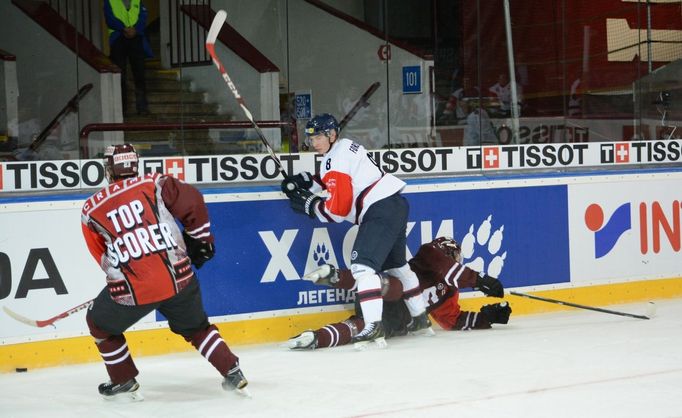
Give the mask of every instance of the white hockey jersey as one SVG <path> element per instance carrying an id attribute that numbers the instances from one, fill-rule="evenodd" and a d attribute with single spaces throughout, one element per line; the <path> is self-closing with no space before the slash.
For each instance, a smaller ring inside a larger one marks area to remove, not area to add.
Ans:
<path id="1" fill-rule="evenodd" d="M 336 141 L 324 157 L 321 163 L 319 176 L 311 189 L 312 193 L 326 190 L 328 195 L 325 201 L 314 208 L 317 218 L 323 222 L 341 222 L 345 220 L 355 224 L 360 224 L 365 213 L 372 204 L 382 199 L 401 191 L 405 185 L 403 181 L 392 175 L 384 173 L 367 152 L 364 147 L 346 138 L 341 138 Z"/>

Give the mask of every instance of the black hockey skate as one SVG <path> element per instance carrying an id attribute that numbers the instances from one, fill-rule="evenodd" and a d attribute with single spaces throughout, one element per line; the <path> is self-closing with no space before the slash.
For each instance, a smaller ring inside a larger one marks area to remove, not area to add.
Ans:
<path id="1" fill-rule="evenodd" d="M 233 391 L 242 396 L 251 397 L 250 393 L 246 387 L 248 385 L 248 381 L 245 377 L 240 368 L 238 362 L 233 368 L 228 371 L 223 380 L 222 385 L 223 389 L 227 391 Z"/>
<path id="2" fill-rule="evenodd" d="M 144 398 L 139 390 L 140 386 L 138 382 L 133 378 L 124 383 L 119 384 L 115 384 L 110 381 L 109 382 L 100 384 L 98 388 L 100 394 L 107 400 L 119 400 L 142 401 Z"/>
<path id="3" fill-rule="evenodd" d="M 484 305 L 480 310 L 480 311 L 488 320 L 491 324 L 497 323 L 502 324 L 507 324 L 512 310 L 508 303 L 506 301 L 501 303 Z"/>
<path id="4" fill-rule="evenodd" d="M 387 345 L 385 339 L 385 333 L 382 321 L 367 323 L 362 331 L 352 338 L 352 341 L 356 350 L 362 350 L 369 348 L 369 344 L 372 343 L 378 348 L 385 348 Z"/>
<path id="5" fill-rule="evenodd" d="M 407 330 L 409 334 L 416 335 L 431 336 L 436 335 L 432 328 L 432 325 L 427 313 L 425 312 L 413 318 L 407 326 Z"/>
<path id="6" fill-rule="evenodd" d="M 311 281 L 318 285 L 324 285 L 332 287 L 339 281 L 338 271 L 334 265 L 328 264 L 323 264 L 316 269 L 311 272 L 307 274 L 303 277 L 304 280 Z"/>
<path id="7" fill-rule="evenodd" d="M 318 338 L 316 332 L 311 330 L 307 330 L 302 333 L 288 340 L 285 344 L 287 348 L 295 350 L 315 350 L 318 346 Z"/>

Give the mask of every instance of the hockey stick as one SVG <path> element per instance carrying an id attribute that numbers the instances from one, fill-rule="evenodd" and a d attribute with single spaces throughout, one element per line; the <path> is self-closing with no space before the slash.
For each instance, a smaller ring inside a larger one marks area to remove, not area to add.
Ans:
<path id="1" fill-rule="evenodd" d="M 216 14 L 213 20 L 208 33 L 205 44 L 213 62 L 221 73 L 222 77 L 228 86 L 246 116 L 252 124 L 264 146 L 266 147 L 267 151 L 278 167 L 281 174 L 285 179 L 287 177 L 281 162 L 265 137 L 262 131 L 255 121 L 243 98 L 239 93 L 235 85 L 227 73 L 225 68 L 217 56 L 215 49 L 215 42 L 222 27 L 226 19 L 227 13 L 223 10 L 219 10 Z"/>
<path id="2" fill-rule="evenodd" d="M 78 90 L 77 94 L 72 97 L 60 111 L 40 133 L 35 138 L 26 149 L 22 149 L 15 157 L 18 161 L 35 159 L 35 153 L 39 147 L 43 144 L 49 135 L 69 114 L 78 110 L 79 103 L 89 92 L 93 87 L 93 83 L 87 83 Z"/>
<path id="3" fill-rule="evenodd" d="M 344 117 L 339 124 L 339 130 L 343 130 L 344 128 L 350 121 L 360 109 L 362 107 L 368 107 L 369 105 L 368 99 L 373 95 L 380 86 L 380 82 L 375 82 L 370 86 L 355 104 L 351 109 Z"/>
<path id="4" fill-rule="evenodd" d="M 93 300 L 88 300 L 88 301 L 74 307 L 51 318 L 44 320 L 36 320 L 30 319 L 14 312 L 5 306 L 4 305 L 3 309 L 9 316 L 18 321 L 28 325 L 41 328 L 50 325 L 54 327 L 54 323 L 84 309 L 90 308 L 93 304 Z"/>
<path id="5" fill-rule="evenodd" d="M 633 314 L 617 311 L 583 305 L 547 298 L 537 296 L 533 295 L 510 291 L 509 294 L 516 296 L 562 305 L 582 309 L 595 311 L 605 313 L 616 315 L 648 320 L 653 316 L 653 311 L 654 307 L 653 303 L 648 304 L 652 312 L 649 316 Z"/>

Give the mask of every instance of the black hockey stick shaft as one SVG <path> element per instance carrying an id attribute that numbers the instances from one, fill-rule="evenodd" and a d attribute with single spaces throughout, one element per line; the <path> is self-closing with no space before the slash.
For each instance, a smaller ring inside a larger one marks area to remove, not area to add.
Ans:
<path id="1" fill-rule="evenodd" d="M 362 107 L 367 107 L 369 104 L 368 100 L 376 91 L 380 87 L 380 82 L 375 82 L 369 87 L 361 97 L 344 117 L 339 124 L 339 130 L 343 130 L 344 128 L 350 121 L 360 109 Z"/>
<path id="2" fill-rule="evenodd" d="M 29 150 L 36 151 L 58 124 L 69 114 L 77 110 L 79 101 L 93 88 L 93 83 L 88 83 L 79 89 L 76 95 L 74 95 L 60 111 L 42 131 L 37 136 L 28 147 Z"/>
<path id="3" fill-rule="evenodd" d="M 649 320 L 650 317 L 643 315 L 632 314 L 623 312 L 600 308 L 577 304 L 569 302 L 522 293 L 513 291 L 510 291 L 509 294 L 516 296 L 532 299 L 540 301 L 562 305 L 576 308 L 595 311 L 605 313 L 633 318 Z"/>
<path id="4" fill-rule="evenodd" d="M 252 124 L 259 137 L 271 158 L 274 160 L 282 176 L 287 179 L 287 175 L 284 170 L 281 162 L 277 156 L 260 128 L 254 119 L 252 114 L 247 107 L 243 97 L 241 96 L 232 80 L 229 76 L 225 68 L 217 56 L 215 49 L 215 42 L 222 27 L 226 19 L 227 13 L 223 10 L 219 10 L 216 14 L 213 20 L 206 39 L 206 48 L 224 80 L 246 116 Z"/>

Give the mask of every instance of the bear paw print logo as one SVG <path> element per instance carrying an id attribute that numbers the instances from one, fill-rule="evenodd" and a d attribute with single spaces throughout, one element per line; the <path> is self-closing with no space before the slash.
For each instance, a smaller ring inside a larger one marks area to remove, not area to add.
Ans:
<path id="1" fill-rule="evenodd" d="M 493 231 L 492 220 L 492 215 L 489 215 L 475 230 L 474 223 L 469 228 L 468 233 L 464 236 L 461 246 L 461 251 L 464 265 L 479 272 L 486 273 L 493 277 L 500 277 L 507 254 L 506 250 L 501 254 L 499 254 L 502 245 L 504 229 L 504 225 Z"/>
<path id="2" fill-rule="evenodd" d="M 324 244 L 318 244 L 313 254 L 313 258 L 317 265 L 321 266 L 325 264 L 329 261 L 330 255 L 329 251 Z"/>

